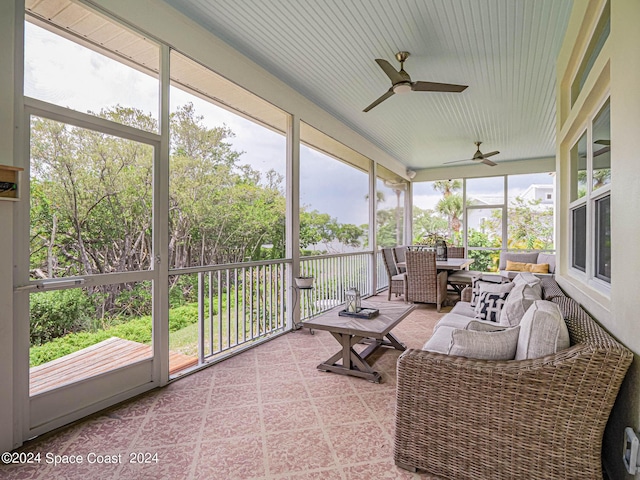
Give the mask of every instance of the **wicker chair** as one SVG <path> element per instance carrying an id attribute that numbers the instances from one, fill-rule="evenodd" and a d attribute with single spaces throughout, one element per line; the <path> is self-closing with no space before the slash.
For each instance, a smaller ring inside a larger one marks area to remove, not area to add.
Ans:
<path id="1" fill-rule="evenodd" d="M 454 272 L 450 272 L 448 275 L 448 283 L 452 285 L 459 292 L 467 286 L 471 285 L 473 277 L 481 274 L 481 271 L 469 270 L 459 270 Z M 449 258 L 465 258 L 465 247 L 447 247 L 447 254 Z"/>
<path id="2" fill-rule="evenodd" d="M 393 257 L 397 268 L 399 273 L 404 273 L 406 270 L 406 266 L 400 268 L 399 263 L 406 263 L 406 252 L 409 248 L 406 246 L 393 247 Z"/>
<path id="3" fill-rule="evenodd" d="M 406 290 L 405 299 L 407 302 L 430 303 L 435 303 L 437 306 L 437 311 L 440 312 L 442 304 L 447 300 L 447 271 L 438 272 L 436 266 L 436 253 L 431 251 L 406 251 L 406 263 L 407 267 L 406 276 Z"/>
<path id="4" fill-rule="evenodd" d="M 420 468 L 439 478 L 454 480 L 504 480 L 513 479 L 546 480 L 559 479 L 602 480 L 601 452 L 604 429 L 623 379 L 633 357 L 633 353 L 617 342 L 586 314 L 575 301 L 565 296 L 557 296 L 549 299 L 560 306 L 570 333 L 571 347 L 555 354 L 536 359 L 517 361 L 483 361 L 418 350 L 406 350 L 398 360 L 396 420 L 394 457 L 397 465 L 410 470 Z"/>
<path id="5" fill-rule="evenodd" d="M 405 274 L 399 274 L 394 260 L 392 248 L 382 248 L 382 255 L 389 282 L 388 295 L 388 300 L 391 300 L 391 294 L 395 294 L 396 296 L 405 294 Z"/>

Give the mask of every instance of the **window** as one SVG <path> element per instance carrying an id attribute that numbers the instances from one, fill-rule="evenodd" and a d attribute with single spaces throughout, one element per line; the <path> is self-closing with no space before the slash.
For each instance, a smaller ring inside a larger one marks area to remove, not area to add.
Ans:
<path id="1" fill-rule="evenodd" d="M 444 238 L 449 246 L 463 246 L 463 194 L 462 189 L 463 183 L 462 179 L 450 179 L 441 181 L 414 183 L 413 188 L 413 244 L 427 244 L 436 237 Z"/>
<path id="2" fill-rule="evenodd" d="M 577 72 L 571 87 L 571 104 L 573 105 L 582 90 L 585 83 L 593 66 L 605 43 L 608 38 L 610 31 L 610 3 L 607 2 L 600 17 L 599 21 L 592 35 L 591 40 L 587 48 L 580 67 Z"/>
<path id="3" fill-rule="evenodd" d="M 583 205 L 573 210 L 572 215 L 573 243 L 572 241 L 572 266 L 584 272 L 586 265 L 586 206 Z"/>
<path id="4" fill-rule="evenodd" d="M 572 202 L 570 206 L 571 216 L 570 232 L 571 244 L 571 266 L 585 275 L 588 280 L 595 279 L 611 284 L 611 177 L 610 104 L 608 98 L 586 130 L 571 150 L 571 194 Z"/>
<path id="5" fill-rule="evenodd" d="M 497 271 L 499 255 L 504 245 L 505 191 L 505 176 L 465 179 L 465 210 L 467 256 L 475 259 L 472 269 L 482 271 Z"/>
<path id="6" fill-rule="evenodd" d="M 50 18 L 53 2 L 40 2 L 27 10 L 27 21 L 25 25 L 25 67 L 24 92 L 26 96 L 102 118 L 117 108 L 122 114 L 111 116 L 110 120 L 154 133 L 158 133 L 159 103 L 159 49 L 158 45 L 118 24 L 107 20 L 95 12 L 77 4 L 67 9 L 56 8 L 57 13 Z M 91 35 L 87 31 L 88 25 L 92 25 Z M 53 29 L 49 24 L 54 23 L 59 29 Z"/>
<path id="7" fill-rule="evenodd" d="M 595 205 L 596 216 L 595 235 L 596 244 L 595 253 L 595 261 L 596 269 L 595 273 L 598 278 L 610 283 L 611 279 L 611 222 L 610 224 L 611 215 L 610 196 L 608 195 L 600 199 L 596 200 Z"/>
<path id="8" fill-rule="evenodd" d="M 363 250 L 368 244 L 369 204 L 369 178 L 370 160 L 302 121 L 300 132 L 301 141 L 300 154 L 300 247 L 303 256 L 327 253 L 343 253 Z"/>
<path id="9" fill-rule="evenodd" d="M 169 182 L 170 212 L 169 265 L 174 268 L 285 258 L 285 210 L 286 130 L 287 114 L 178 52 L 172 50 L 170 59 L 171 91 Z"/>
<path id="10" fill-rule="evenodd" d="M 555 175 L 548 173 L 513 175 L 508 176 L 507 231 L 507 249 L 544 250 L 554 250 L 554 205 Z"/>
<path id="11" fill-rule="evenodd" d="M 403 179 L 384 167 L 379 166 L 376 186 L 377 194 L 377 203 L 376 236 L 378 247 L 391 247 L 404 244 L 404 205 L 405 193 L 408 188 L 408 183 Z"/>
<path id="12" fill-rule="evenodd" d="M 413 243 L 427 243 L 435 236 L 445 238 L 449 246 L 466 246 L 468 257 L 476 259 L 472 269 L 483 271 L 497 271 L 500 251 L 505 250 L 554 250 L 555 173 L 540 173 L 464 179 L 451 179 L 413 184 Z"/>

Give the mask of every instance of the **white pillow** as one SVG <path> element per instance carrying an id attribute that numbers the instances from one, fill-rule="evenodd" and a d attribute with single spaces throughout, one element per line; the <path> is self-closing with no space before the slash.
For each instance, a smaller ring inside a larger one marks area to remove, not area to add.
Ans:
<path id="1" fill-rule="evenodd" d="M 522 272 L 517 275 L 513 280 L 513 282 L 516 286 L 525 284 L 533 288 L 538 294 L 539 298 L 542 298 L 542 290 L 541 279 L 532 273 L 528 272 Z"/>
<path id="2" fill-rule="evenodd" d="M 498 322 L 500 318 L 502 309 L 508 296 L 510 296 L 510 292 L 496 292 L 482 291 L 482 289 L 475 307 L 475 318 L 481 320 L 494 322 Z"/>
<path id="3" fill-rule="evenodd" d="M 514 326 L 519 324 L 525 313 L 535 301 L 541 299 L 541 290 L 539 293 L 536 288 L 532 287 L 525 283 L 519 283 L 510 292 L 505 302 L 500 314 L 499 323 L 508 326 Z"/>
<path id="4" fill-rule="evenodd" d="M 471 306 L 476 306 L 479 295 L 483 292 L 491 292 L 495 293 L 502 292 L 509 292 L 514 286 L 513 282 L 504 283 L 500 283 L 481 281 L 477 281 L 473 283 L 473 288 Z"/>
<path id="5" fill-rule="evenodd" d="M 510 360 L 514 358 L 519 336 L 519 327 L 507 328 L 500 328 L 495 331 L 479 331 L 459 329 L 443 326 L 437 329 L 423 347 L 424 350 L 451 355 L 461 356 L 469 358 L 489 360 Z"/>
<path id="6" fill-rule="evenodd" d="M 549 301 L 537 300 L 532 304 L 523 317 L 520 323 L 520 334 L 517 343 L 517 348 L 515 356 L 515 360 L 531 359 L 553 354 L 570 346 L 569 333 L 561 311 L 558 305 Z"/>

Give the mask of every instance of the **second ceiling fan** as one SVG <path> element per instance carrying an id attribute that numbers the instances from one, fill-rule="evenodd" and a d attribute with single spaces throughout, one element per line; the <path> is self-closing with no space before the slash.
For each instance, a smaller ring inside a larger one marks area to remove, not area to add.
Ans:
<path id="1" fill-rule="evenodd" d="M 367 112 L 396 93 L 400 94 L 413 91 L 434 92 L 449 92 L 458 93 L 463 91 L 468 87 L 464 85 L 460 85 L 430 82 L 420 81 L 413 82 L 408 74 L 403 67 L 404 63 L 411 53 L 403 51 L 396 53 L 396 58 L 400 63 L 400 70 L 396 71 L 394 67 L 386 60 L 382 59 L 374 59 L 383 70 L 392 82 L 391 88 L 384 94 L 362 111 Z"/>
<path id="2" fill-rule="evenodd" d="M 495 151 L 484 154 L 481 152 L 479 147 L 482 143 L 481 141 L 477 141 L 473 143 L 475 143 L 477 150 L 471 159 L 467 159 L 444 162 L 444 164 L 448 164 L 455 163 L 473 161 L 478 161 L 485 164 L 489 166 L 495 166 L 498 164 L 486 158 L 496 155 L 500 153 L 499 151 Z"/>

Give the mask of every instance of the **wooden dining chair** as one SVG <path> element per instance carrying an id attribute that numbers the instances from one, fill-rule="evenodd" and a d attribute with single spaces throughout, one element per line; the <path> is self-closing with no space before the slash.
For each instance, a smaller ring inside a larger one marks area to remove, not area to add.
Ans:
<path id="1" fill-rule="evenodd" d="M 437 311 L 440 312 L 442 304 L 447 300 L 447 271 L 438 272 L 436 266 L 436 253 L 432 251 L 406 251 L 406 294 L 405 299 L 407 302 L 426 303 L 435 303 L 437 307 Z"/>

